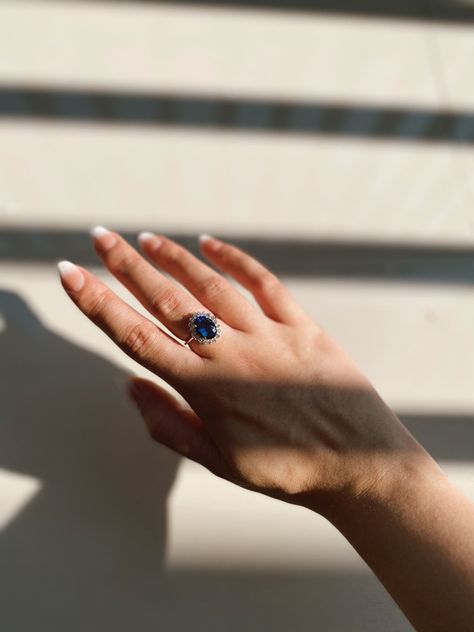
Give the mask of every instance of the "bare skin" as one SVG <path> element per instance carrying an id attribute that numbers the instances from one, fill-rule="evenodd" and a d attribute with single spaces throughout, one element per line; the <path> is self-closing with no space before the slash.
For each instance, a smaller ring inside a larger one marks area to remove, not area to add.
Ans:
<path id="1" fill-rule="evenodd" d="M 367 378 L 337 345 L 299 306 L 278 279 L 265 267 L 238 248 L 211 237 L 201 241 L 202 253 L 221 271 L 228 274 L 253 294 L 259 307 L 249 302 L 223 275 L 168 238 L 145 233 L 139 241 L 148 261 L 115 233 L 96 228 L 93 234 L 96 250 L 106 266 L 173 335 L 169 334 L 130 307 L 87 270 L 71 264 L 59 264 L 63 286 L 80 310 L 109 335 L 128 355 L 163 379 L 187 400 L 186 408 L 166 390 L 147 380 L 132 378 L 129 392 L 139 407 L 152 437 L 183 456 L 193 459 L 217 475 L 243 487 L 309 508 L 330 520 L 359 552 L 393 597 L 417 631 L 473 632 L 474 620 L 474 504 L 450 483 L 444 473 L 381 399 Z M 182 343 L 189 338 L 188 319 L 196 311 L 208 311 L 218 316 L 223 336 L 214 344 Z"/>

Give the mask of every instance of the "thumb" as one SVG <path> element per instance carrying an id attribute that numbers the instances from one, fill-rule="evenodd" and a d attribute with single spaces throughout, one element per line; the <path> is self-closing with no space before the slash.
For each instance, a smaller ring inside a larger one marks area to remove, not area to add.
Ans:
<path id="1" fill-rule="evenodd" d="M 201 419 L 190 409 L 183 406 L 170 392 L 148 380 L 134 377 L 128 381 L 128 392 L 132 400 L 138 407 L 152 438 L 180 455 L 185 456 L 201 464 L 220 476 L 226 477 L 223 473 L 225 466 L 223 459 L 209 435 Z"/>

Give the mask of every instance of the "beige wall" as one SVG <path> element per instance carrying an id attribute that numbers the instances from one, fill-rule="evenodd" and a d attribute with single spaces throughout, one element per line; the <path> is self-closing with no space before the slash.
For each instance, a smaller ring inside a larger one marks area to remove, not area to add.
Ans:
<path id="1" fill-rule="evenodd" d="M 469 269 L 457 269 L 446 278 L 428 247 L 472 247 L 473 225 L 473 130 L 460 144 L 451 133 L 432 138 L 428 128 L 416 130 L 416 112 L 466 116 L 465 135 L 474 115 L 474 84 L 469 74 L 474 48 L 474 26 L 437 21 L 264 10 L 225 9 L 155 3 L 3 1 L 0 5 L 0 332 L 2 422 L 0 444 L 0 628 L 14 632 L 34 630 L 178 630 L 367 631 L 411 629 L 364 564 L 328 522 L 305 511 L 239 490 L 147 441 L 140 421 L 122 391 L 126 372 L 145 372 L 126 359 L 68 303 L 58 285 L 54 258 L 69 256 L 67 243 L 90 264 L 93 256 L 81 250 L 86 229 L 97 223 L 127 231 L 158 230 L 189 240 L 202 231 L 247 241 L 259 255 L 262 237 L 274 244 L 286 282 L 303 305 L 346 346 L 390 402 L 458 484 L 474 497 L 472 454 L 474 349 L 471 340 L 474 305 Z M 119 117 L 94 121 L 94 94 L 172 97 L 185 108 L 193 98 L 238 104 L 287 102 L 345 112 L 331 133 L 310 133 L 286 124 L 280 129 L 235 127 L 195 126 L 157 121 L 145 125 Z M 387 244 L 387 257 L 400 267 L 393 244 L 410 244 L 421 252 L 433 275 L 345 277 L 320 274 L 310 255 L 296 273 L 286 249 L 294 239 L 310 250 L 326 240 L 342 249 L 365 244 Z M 58 104 L 61 91 L 80 91 L 92 116 L 69 121 Z M 373 135 L 374 120 L 388 110 L 397 110 L 398 133 Z M 365 133 L 354 133 L 363 108 L 375 111 Z M 11 95 L 21 96 L 16 116 L 1 107 Z M 34 89 L 51 96 L 43 110 L 30 97 Z M 119 291 L 123 292 L 99 267 L 91 266 Z"/>

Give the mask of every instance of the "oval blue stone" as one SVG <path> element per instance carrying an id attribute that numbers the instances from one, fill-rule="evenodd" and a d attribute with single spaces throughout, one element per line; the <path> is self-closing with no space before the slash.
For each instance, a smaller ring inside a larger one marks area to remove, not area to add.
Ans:
<path id="1" fill-rule="evenodd" d="M 194 321 L 196 331 L 199 336 L 204 339 L 213 339 L 217 334 L 217 328 L 213 320 L 206 316 L 197 316 Z"/>

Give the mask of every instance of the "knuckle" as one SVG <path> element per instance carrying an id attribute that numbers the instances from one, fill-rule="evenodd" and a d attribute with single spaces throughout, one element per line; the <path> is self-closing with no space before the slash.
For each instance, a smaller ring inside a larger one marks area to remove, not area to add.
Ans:
<path id="1" fill-rule="evenodd" d="M 262 292 L 268 294 L 272 294 L 281 289 L 281 284 L 278 278 L 272 272 L 265 270 L 257 275 L 254 280 L 254 287 L 256 291 Z"/>
<path id="2" fill-rule="evenodd" d="M 160 251 L 166 258 L 169 262 L 174 263 L 179 263 L 184 255 L 185 253 L 184 249 L 176 244 L 170 243 L 168 242 L 162 246 Z"/>
<path id="3" fill-rule="evenodd" d="M 136 266 L 139 258 L 138 254 L 132 251 L 127 251 L 119 253 L 120 255 L 112 259 L 109 266 L 111 271 L 119 276 L 128 276 L 132 268 Z"/>
<path id="4" fill-rule="evenodd" d="M 91 319 L 95 320 L 99 318 L 103 312 L 109 296 L 108 290 L 100 288 L 94 291 L 88 299 L 86 305 L 85 303 L 84 309 Z"/>
<path id="5" fill-rule="evenodd" d="M 149 354 L 149 350 L 153 347 L 156 340 L 157 333 L 155 327 L 150 323 L 137 323 L 125 332 L 121 341 L 121 345 L 130 355 L 142 357 Z"/>
<path id="6" fill-rule="evenodd" d="M 214 299 L 220 296 L 225 293 L 228 289 L 228 283 L 222 276 L 216 275 L 208 278 L 200 283 L 198 289 L 200 294 L 208 300 Z"/>
<path id="7" fill-rule="evenodd" d="M 150 300 L 151 309 L 156 313 L 166 317 L 171 317 L 181 311 L 181 302 L 178 297 L 176 291 L 172 288 L 166 288 L 155 293 Z"/>
<path id="8" fill-rule="evenodd" d="M 223 244 L 219 250 L 219 256 L 230 264 L 234 266 L 238 266 L 242 264 L 244 256 L 242 251 L 236 247 L 230 244 Z"/>

